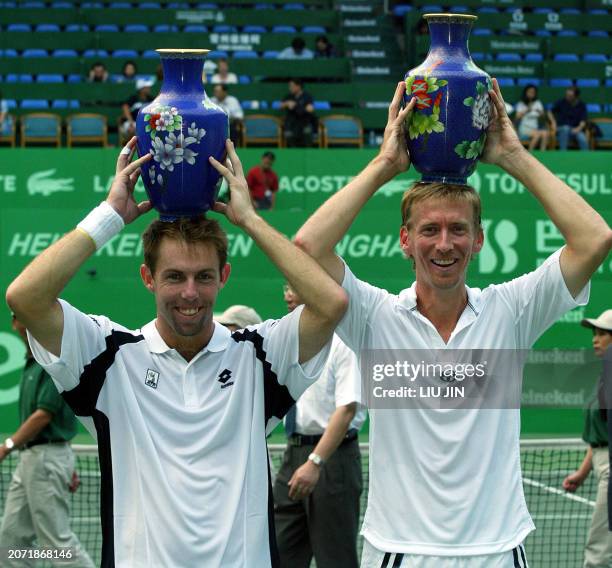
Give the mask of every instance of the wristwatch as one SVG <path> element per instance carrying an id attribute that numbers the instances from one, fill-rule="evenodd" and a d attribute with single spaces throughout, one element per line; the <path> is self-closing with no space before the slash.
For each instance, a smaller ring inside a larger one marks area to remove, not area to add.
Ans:
<path id="1" fill-rule="evenodd" d="M 9 437 L 4 441 L 4 445 L 10 453 L 13 449 L 14 449 L 15 445 L 14 441 Z"/>
<path id="2" fill-rule="evenodd" d="M 311 453 L 308 457 L 308 460 L 312 462 L 316 465 L 319 466 L 323 465 L 324 461 L 319 455 L 315 453 Z"/>

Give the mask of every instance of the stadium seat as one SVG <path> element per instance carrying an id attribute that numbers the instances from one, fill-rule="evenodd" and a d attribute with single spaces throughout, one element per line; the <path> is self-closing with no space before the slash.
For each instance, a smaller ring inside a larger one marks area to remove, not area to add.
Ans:
<path id="1" fill-rule="evenodd" d="M 580 88 L 597 88 L 601 86 L 600 80 L 596 78 L 580 78 L 576 80 L 576 85 Z"/>
<path id="2" fill-rule="evenodd" d="M 218 5 L 214 3 L 199 3 L 196 5 L 196 9 L 201 10 L 216 10 L 218 9 Z"/>
<path id="3" fill-rule="evenodd" d="M 543 29 L 538 29 L 534 31 L 535 35 L 535 36 L 542 37 L 550 37 L 553 35 L 552 34 L 549 30 Z"/>
<path id="4" fill-rule="evenodd" d="M 543 61 L 543 57 L 542 53 L 529 53 L 525 55 L 525 61 L 528 62 L 541 62 Z"/>
<path id="5" fill-rule="evenodd" d="M 586 103 L 587 111 L 589 113 L 594 114 L 598 114 L 602 112 L 602 105 L 601 105 L 597 103 Z"/>
<path id="6" fill-rule="evenodd" d="M 14 109 L 18 107 L 17 101 L 13 99 L 5 99 L 6 105 L 9 110 Z"/>
<path id="7" fill-rule="evenodd" d="M 444 12 L 443 6 L 439 5 L 423 5 L 419 10 L 423 13 L 439 13 Z"/>
<path id="8" fill-rule="evenodd" d="M 593 15 L 609 16 L 609 14 L 607 10 L 599 8 L 588 9 L 588 14 Z"/>
<path id="9" fill-rule="evenodd" d="M 518 62 L 522 61 L 521 55 L 519 53 L 507 52 L 497 53 L 496 59 L 497 61 L 510 62 Z"/>
<path id="10" fill-rule="evenodd" d="M 131 59 L 135 59 L 139 57 L 138 52 L 132 49 L 118 49 L 111 52 L 111 57 L 116 58 Z"/>
<path id="11" fill-rule="evenodd" d="M 244 110 L 259 110 L 268 108 L 268 104 L 266 101 L 250 100 L 241 101 L 241 105 Z"/>
<path id="12" fill-rule="evenodd" d="M 35 80 L 39 83 L 63 83 L 65 78 L 60 74 L 39 74 Z"/>
<path id="13" fill-rule="evenodd" d="M 205 25 L 199 24 L 191 24 L 184 26 L 183 31 L 183 32 L 190 33 L 204 33 L 202 34 L 208 33 L 208 29 Z"/>
<path id="14" fill-rule="evenodd" d="M 560 14 L 571 15 L 580 15 L 582 14 L 581 10 L 580 10 L 576 8 L 567 7 L 565 8 L 561 8 L 559 11 Z"/>
<path id="15" fill-rule="evenodd" d="M 16 50 L 12 49 L 8 49 L 0 50 L 0 56 L 8 58 L 13 58 L 18 57 L 18 54 Z"/>
<path id="16" fill-rule="evenodd" d="M 466 6 L 462 5 L 456 5 L 451 8 L 450 11 L 454 13 L 457 13 L 464 14 L 472 11 Z"/>
<path id="17" fill-rule="evenodd" d="M 167 5 L 167 9 L 174 10 L 189 10 L 190 7 L 188 3 L 184 2 L 172 2 Z"/>
<path id="18" fill-rule="evenodd" d="M 278 56 L 280 52 L 275 50 L 267 50 L 263 52 L 263 58 L 272 59 L 276 59 Z"/>
<path id="19" fill-rule="evenodd" d="M 549 85 L 550 87 L 561 88 L 565 88 L 573 85 L 573 81 L 571 79 L 565 78 L 550 78 L 549 81 Z"/>
<path id="20" fill-rule="evenodd" d="M 500 87 L 512 87 L 516 84 L 514 78 L 508 77 L 498 77 L 497 80 Z"/>
<path id="21" fill-rule="evenodd" d="M 236 59 L 256 59 L 259 57 L 257 52 L 256 51 L 246 50 L 238 50 L 233 53 L 233 57 Z"/>
<path id="22" fill-rule="evenodd" d="M 66 32 L 88 32 L 90 31 L 90 27 L 88 25 L 84 24 L 68 24 L 65 29 Z"/>
<path id="23" fill-rule="evenodd" d="M 57 24 L 43 23 L 44 24 L 40 24 L 36 25 L 35 30 L 37 32 L 60 32 L 60 28 Z"/>
<path id="24" fill-rule="evenodd" d="M 274 116 L 261 114 L 253 114 L 251 115 L 246 115 L 243 122 L 243 141 L 245 146 L 261 144 L 282 147 L 282 124 L 280 119 Z"/>
<path id="25" fill-rule="evenodd" d="M 125 2 L 111 2 L 108 7 L 111 9 L 126 9 L 128 10 L 133 8 L 134 7 L 131 3 Z"/>
<path id="26" fill-rule="evenodd" d="M 597 53 L 588 53 L 583 56 L 583 60 L 586 62 L 598 62 L 607 63 L 608 59 L 606 55 L 605 54 Z"/>
<path id="27" fill-rule="evenodd" d="M 542 84 L 542 79 L 541 79 L 537 77 L 521 77 L 517 79 L 517 86 L 524 87 L 528 85 L 532 85 L 539 86 Z"/>
<path id="28" fill-rule="evenodd" d="M 3 134 L 2 130 L 0 130 L 0 143 L 8 143 L 11 147 L 15 147 L 16 140 L 15 117 L 9 113 L 6 118 L 8 122 L 9 130 L 8 132 Z"/>
<path id="29" fill-rule="evenodd" d="M 499 13 L 499 9 L 493 6 L 483 6 L 478 8 L 477 8 L 476 12 L 479 13 L 490 13 L 495 14 Z"/>
<path id="30" fill-rule="evenodd" d="M 47 100 L 43 99 L 23 99 L 20 104 L 20 108 L 25 109 L 44 109 L 49 108 L 49 104 Z"/>
<path id="31" fill-rule="evenodd" d="M 400 5 L 396 5 L 393 9 L 393 15 L 400 18 L 404 17 L 405 14 L 411 12 L 413 9 L 413 5 L 401 4 Z"/>
<path id="32" fill-rule="evenodd" d="M 106 50 L 100 49 L 88 49 L 83 52 L 83 57 L 86 58 L 106 58 L 108 57 L 108 53 Z"/>
<path id="33" fill-rule="evenodd" d="M 271 103 L 271 108 L 274 110 L 280 110 L 281 108 L 281 101 L 277 100 L 276 100 Z"/>
<path id="34" fill-rule="evenodd" d="M 317 100 L 313 101 L 313 106 L 315 110 L 330 110 L 331 106 L 330 102 L 326 101 L 315 101 Z"/>
<path id="35" fill-rule="evenodd" d="M 247 84 L 251 83 L 251 77 L 248 75 L 239 75 L 238 78 L 238 83 L 241 84 Z"/>
<path id="36" fill-rule="evenodd" d="M 139 9 L 161 9 L 161 5 L 157 2 L 143 2 L 138 4 Z"/>
<path id="37" fill-rule="evenodd" d="M 59 1 L 57 2 L 52 2 L 50 7 L 53 9 L 73 9 L 74 5 L 69 2 Z"/>
<path id="38" fill-rule="evenodd" d="M 80 106 L 80 102 L 74 99 L 70 100 L 64 99 L 57 99 L 52 101 L 51 106 L 52 109 L 67 109 L 69 108 L 74 109 L 78 109 Z"/>
<path id="39" fill-rule="evenodd" d="M 275 7 L 273 4 L 265 3 L 256 3 L 254 7 L 255 10 L 262 10 L 275 9 Z"/>
<path id="40" fill-rule="evenodd" d="M 85 113 L 71 115 L 66 119 L 67 135 L 67 146 L 71 147 L 75 144 L 84 143 L 88 144 L 95 143 L 101 143 L 103 147 L 108 146 L 107 120 L 105 116 L 99 114 Z"/>
<path id="41" fill-rule="evenodd" d="M 37 58 L 48 57 L 49 54 L 48 54 L 47 50 L 43 49 L 34 48 L 30 48 L 25 50 L 22 52 L 22 57 L 27 58 Z"/>
<path id="42" fill-rule="evenodd" d="M 283 5 L 283 9 L 288 10 L 304 10 L 305 8 L 303 4 L 301 3 L 288 3 Z"/>
<path id="43" fill-rule="evenodd" d="M 81 4 L 81 8 L 86 9 L 99 9 L 104 8 L 104 5 L 100 2 L 85 2 Z"/>
<path id="44" fill-rule="evenodd" d="M 124 32 L 129 33 L 149 33 L 150 31 L 149 27 L 147 25 L 143 24 L 128 24 L 124 26 Z"/>
<path id="45" fill-rule="evenodd" d="M 156 33 L 178 33 L 179 29 L 177 25 L 171 24 L 158 24 L 153 27 L 153 32 Z"/>
<path id="46" fill-rule="evenodd" d="M 607 87 L 612 87 L 612 78 L 608 78 L 610 79 L 606 79 L 604 85 Z"/>
<path id="47" fill-rule="evenodd" d="M 306 34 L 310 33 L 317 34 L 325 34 L 326 32 L 325 28 L 322 26 L 310 25 L 312 26 L 304 26 L 301 31 L 301 32 Z"/>
<path id="48" fill-rule="evenodd" d="M 70 83 L 80 83 L 83 81 L 83 77 L 81 75 L 77 74 L 69 74 L 67 78 L 67 82 Z"/>
<path id="49" fill-rule="evenodd" d="M 558 53 L 553 55 L 553 61 L 564 62 L 578 62 L 579 58 L 577 54 L 573 53 Z"/>
<path id="50" fill-rule="evenodd" d="M 259 25 L 247 25 L 242 28 L 243 33 L 267 33 L 267 28 L 263 26 Z"/>
<path id="51" fill-rule="evenodd" d="M 145 58 L 153 59 L 154 58 L 159 58 L 159 54 L 154 50 L 147 50 L 143 52 L 142 57 Z"/>
<path id="52" fill-rule="evenodd" d="M 237 33 L 238 31 L 237 27 L 234 25 L 220 24 L 216 24 L 218 25 L 214 25 L 212 31 L 215 33 Z"/>
<path id="53" fill-rule="evenodd" d="M 548 14 L 553 12 L 553 9 L 548 7 L 537 7 L 533 9 L 533 13 L 536 14 Z"/>
<path id="54" fill-rule="evenodd" d="M 577 31 L 575 30 L 568 29 L 564 30 L 560 30 L 557 35 L 559 36 L 557 37 L 575 37 L 579 35 Z"/>
<path id="55" fill-rule="evenodd" d="M 493 31 L 491 29 L 482 27 L 483 28 L 478 27 L 480 28 L 476 28 L 472 31 L 472 35 L 479 36 L 486 36 L 493 35 Z"/>
<path id="56" fill-rule="evenodd" d="M 6 83 L 32 83 L 34 80 L 32 74 L 7 74 L 6 79 Z"/>
<path id="57" fill-rule="evenodd" d="M 319 146 L 323 148 L 327 148 L 332 145 L 355 145 L 362 149 L 363 145 L 363 129 L 361 120 L 355 117 L 347 115 L 331 115 L 323 117 L 319 120 Z"/>
<path id="58" fill-rule="evenodd" d="M 115 24 L 99 24 L 95 26 L 94 31 L 97 32 L 110 32 L 114 33 L 119 32 L 119 27 Z"/>
<path id="59" fill-rule="evenodd" d="M 42 1 L 36 0 L 27 0 L 29 1 L 22 2 L 20 5 L 21 8 L 28 9 L 44 9 L 46 4 Z"/>
<path id="60" fill-rule="evenodd" d="M 78 57 L 78 54 L 76 50 L 72 49 L 55 49 L 51 54 L 52 57 L 59 58 L 67 58 Z"/>
<path id="61" fill-rule="evenodd" d="M 61 119 L 59 115 L 48 113 L 33 113 L 23 115 L 20 120 L 21 146 L 25 146 L 29 143 L 41 143 L 52 144 L 59 148 L 61 139 Z"/>
<path id="62" fill-rule="evenodd" d="M 224 59 L 228 59 L 229 57 L 228 53 L 226 51 L 220 50 L 211 50 L 207 56 L 208 59 L 213 60 L 224 58 Z"/>
<path id="63" fill-rule="evenodd" d="M 603 30 L 591 30 L 587 33 L 588 37 L 609 37 L 609 35 L 607 31 Z"/>
<path id="64" fill-rule="evenodd" d="M 297 33 L 297 29 L 294 26 L 290 25 L 275 25 L 272 29 L 272 33 L 286 33 L 293 34 Z"/>

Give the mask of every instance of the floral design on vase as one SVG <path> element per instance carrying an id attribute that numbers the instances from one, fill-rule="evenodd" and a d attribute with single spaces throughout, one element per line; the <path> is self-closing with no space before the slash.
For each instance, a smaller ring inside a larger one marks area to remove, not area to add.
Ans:
<path id="1" fill-rule="evenodd" d="M 150 166 L 148 172 L 151 183 L 166 186 L 166 180 L 165 171 L 174 172 L 174 166 L 183 162 L 193 166 L 198 155 L 191 146 L 199 143 L 206 134 L 206 129 L 198 128 L 195 122 L 191 123 L 187 130 L 187 137 L 182 133 L 183 127 L 183 118 L 178 112 L 177 108 L 164 105 L 160 105 L 153 108 L 149 113 L 145 114 L 144 119 L 146 123 L 145 130 L 151 137 L 151 153 L 156 164 Z M 162 171 L 157 172 L 157 167 Z"/>
<path id="2" fill-rule="evenodd" d="M 486 84 L 479 81 L 476 84 L 477 97 L 468 97 L 463 100 L 464 105 L 472 108 L 472 126 L 483 131 L 477 140 L 470 141 L 464 140 L 455 146 L 455 153 L 465 159 L 471 160 L 479 158 L 483 151 L 486 141 L 486 132 L 484 132 L 488 127 L 491 113 L 490 98 L 487 91 L 493 87 L 490 78 L 486 76 Z"/>

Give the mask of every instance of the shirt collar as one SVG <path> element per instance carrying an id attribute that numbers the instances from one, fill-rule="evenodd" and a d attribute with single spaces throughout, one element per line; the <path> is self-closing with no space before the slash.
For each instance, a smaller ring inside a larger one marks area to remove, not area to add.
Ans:
<path id="1" fill-rule="evenodd" d="M 160 354 L 172 350 L 165 342 L 159 333 L 155 324 L 155 319 L 141 328 L 141 332 L 146 342 L 150 352 Z M 223 351 L 227 347 L 231 334 L 229 330 L 224 326 L 216 322 L 213 322 L 215 327 L 209 343 L 202 349 L 202 353 L 207 351 L 214 352 Z"/>
<path id="2" fill-rule="evenodd" d="M 398 297 L 400 306 L 410 311 L 417 309 L 416 280 L 410 287 L 401 291 Z M 468 297 L 468 308 L 474 312 L 474 315 L 478 315 L 481 311 L 482 291 L 478 288 L 472 288 L 465 286 Z"/>

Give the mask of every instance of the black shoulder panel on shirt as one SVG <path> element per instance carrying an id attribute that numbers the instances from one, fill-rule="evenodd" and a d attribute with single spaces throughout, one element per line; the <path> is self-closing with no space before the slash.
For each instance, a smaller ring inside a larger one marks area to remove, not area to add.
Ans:
<path id="1" fill-rule="evenodd" d="M 72 390 L 63 392 L 62 395 L 77 416 L 93 416 L 98 397 L 105 381 L 107 372 L 114 362 L 116 354 L 123 344 L 136 343 L 144 340 L 144 336 L 114 330 L 106 338 L 106 349 L 94 358 L 90 363 L 86 365 L 79 379 L 79 384 Z"/>
<path id="2" fill-rule="evenodd" d="M 266 425 L 272 416 L 282 419 L 288 411 L 290 407 L 294 405 L 295 401 L 291 396 L 287 387 L 284 385 L 279 384 L 277 375 L 273 371 L 270 363 L 266 358 L 266 353 L 263 347 L 263 337 L 255 330 L 244 329 L 237 331 L 232 334 L 232 338 L 236 343 L 250 341 L 254 346 L 257 359 L 262 362 L 264 385 L 265 421 Z"/>

